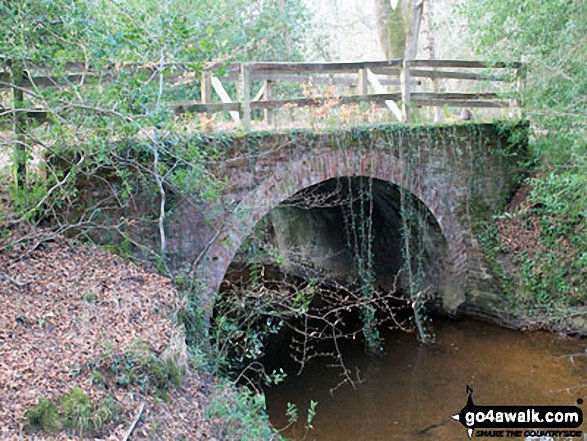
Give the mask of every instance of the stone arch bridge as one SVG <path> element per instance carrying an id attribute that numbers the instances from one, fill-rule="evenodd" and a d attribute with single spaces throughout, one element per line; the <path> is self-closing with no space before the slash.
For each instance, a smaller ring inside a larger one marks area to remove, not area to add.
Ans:
<path id="1" fill-rule="evenodd" d="M 383 215 L 381 227 L 376 232 L 376 241 L 382 241 L 381 249 L 391 246 L 384 237 L 397 233 L 392 217 L 397 215 L 397 189 L 404 189 L 433 216 L 431 222 L 443 238 L 443 250 L 432 257 L 443 276 L 431 278 L 441 299 L 444 310 L 452 313 L 459 309 L 490 315 L 499 307 L 501 297 L 489 265 L 482 253 L 476 232 L 478 227 L 506 203 L 518 184 L 523 172 L 522 162 L 526 155 L 526 125 L 461 123 L 454 125 L 432 126 L 391 125 L 316 133 L 308 131 L 281 133 L 249 133 L 232 137 L 224 142 L 227 149 L 226 157 L 213 167 L 215 175 L 225 179 L 227 184 L 221 204 L 201 206 L 180 203 L 167 223 L 167 239 L 170 253 L 174 259 L 196 261 L 196 272 L 203 283 L 204 307 L 211 313 L 214 297 L 241 244 L 253 231 L 259 222 L 299 192 L 333 180 L 347 178 L 372 178 L 389 186 L 379 185 L 379 196 L 375 201 Z M 333 226 L 328 213 L 316 212 L 313 217 L 297 220 L 308 235 L 314 237 L 314 251 L 325 243 L 332 247 Z M 281 215 L 273 218 L 284 228 Z M 312 233 L 312 224 L 319 232 Z"/>

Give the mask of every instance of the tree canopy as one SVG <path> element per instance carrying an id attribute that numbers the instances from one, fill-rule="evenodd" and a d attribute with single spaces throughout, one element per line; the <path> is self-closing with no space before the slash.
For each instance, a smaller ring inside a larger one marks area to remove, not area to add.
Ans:
<path id="1" fill-rule="evenodd" d="M 302 43 L 309 23 L 306 10 L 300 0 L 217 1 L 213 0 L 166 0 L 159 2 L 148 0 L 40 0 L 36 1 L 22 0 L 11 1 L 3 0 L 0 4 L 0 14 L 5 35 L 0 44 L 0 54 L 12 59 L 25 59 L 31 62 L 55 65 L 66 62 L 90 62 L 96 65 L 129 62 L 143 63 L 158 61 L 163 54 L 169 61 L 199 62 L 222 58 L 273 60 L 298 59 L 302 52 Z"/>
<path id="2" fill-rule="evenodd" d="M 218 184 L 203 165 L 208 154 L 196 146 L 182 144 L 181 139 L 188 126 L 199 129 L 199 120 L 190 114 L 179 117 L 165 104 L 172 100 L 191 100 L 200 98 L 199 76 L 204 66 L 233 61 L 261 60 L 276 61 L 301 59 L 310 23 L 309 16 L 302 0 L 34 0 L 0 0 L 0 25 L 5 35 L 0 41 L 0 102 L 3 146 L 15 146 L 14 166 L 20 178 L 12 194 L 16 220 L 33 219 L 42 211 L 57 214 L 52 208 L 75 200 L 74 175 L 81 173 L 88 174 L 105 167 L 113 168 L 118 179 L 124 181 L 131 171 L 144 177 L 146 186 L 155 190 L 162 201 L 159 216 L 161 228 L 165 215 L 166 191 L 189 181 L 188 193 L 196 186 L 200 194 L 211 195 Z M 26 164 L 31 160 L 35 151 L 68 163 L 69 174 L 51 168 L 51 160 L 46 163 L 43 179 L 23 179 Z M 121 152 L 130 138 L 135 142 L 135 152 L 143 162 L 130 165 Z M 117 200 L 123 204 L 132 189 L 123 186 Z M 39 108 L 51 124 L 44 124 L 36 116 Z M 180 169 L 173 166 L 179 163 L 190 165 Z"/>

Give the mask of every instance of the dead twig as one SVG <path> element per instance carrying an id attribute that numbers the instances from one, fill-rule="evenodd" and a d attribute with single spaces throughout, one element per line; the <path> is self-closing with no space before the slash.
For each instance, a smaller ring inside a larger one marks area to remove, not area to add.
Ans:
<path id="1" fill-rule="evenodd" d="M 136 415 L 134 420 L 123 438 L 122 441 L 127 441 L 132 433 L 141 416 L 144 409 L 144 403 L 141 403 L 140 407 Z"/>
<path id="2" fill-rule="evenodd" d="M 27 286 L 33 282 L 32 280 L 23 282 L 17 279 L 15 279 L 11 277 L 6 273 L 0 271 L 0 279 L 4 279 L 11 283 L 20 288 L 26 287 Z"/>

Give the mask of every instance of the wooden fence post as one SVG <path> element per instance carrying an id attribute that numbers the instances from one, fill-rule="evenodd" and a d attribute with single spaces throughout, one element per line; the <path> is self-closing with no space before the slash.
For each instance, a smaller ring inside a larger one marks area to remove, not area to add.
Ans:
<path id="1" fill-rule="evenodd" d="M 403 122 L 407 123 L 411 122 L 411 110 L 410 93 L 411 95 L 410 86 L 411 82 L 409 68 L 409 60 L 404 59 L 402 65 L 400 77 L 401 81 L 402 108 Z"/>
<path id="2" fill-rule="evenodd" d="M 22 67 L 16 63 L 11 66 L 11 81 L 14 86 L 13 89 L 13 130 L 15 135 L 14 156 L 14 162 L 16 165 L 16 179 L 17 187 L 22 189 L 26 186 L 27 176 L 26 165 L 27 159 L 27 155 L 25 137 L 25 132 L 26 116 L 24 112 L 24 93 L 22 88 L 24 84 L 24 71 Z"/>
<path id="3" fill-rule="evenodd" d="M 362 68 L 358 70 L 358 94 L 361 95 L 367 95 L 368 93 L 368 71 L 366 68 Z"/>
<path id="4" fill-rule="evenodd" d="M 517 73 L 517 104 L 520 110 L 520 117 L 524 117 L 525 93 L 527 73 L 527 66 L 524 64 L 518 68 Z"/>
<path id="5" fill-rule="evenodd" d="M 273 82 L 270 80 L 264 80 L 264 100 L 269 101 L 272 97 L 272 90 Z M 265 122 L 268 126 L 272 126 L 274 123 L 274 111 L 271 109 L 264 109 L 264 116 Z"/>
<path id="6" fill-rule="evenodd" d="M 368 79 L 368 68 L 364 67 L 358 70 L 358 94 L 363 96 L 368 95 L 369 91 L 368 89 L 369 84 Z M 363 122 L 368 122 L 368 114 L 369 113 L 365 112 L 362 117 Z"/>
<path id="7" fill-rule="evenodd" d="M 248 63 L 242 63 L 241 68 L 240 76 L 241 90 L 241 116 L 242 126 L 245 131 L 250 130 L 251 120 L 250 93 L 250 67 Z"/>
<path id="8" fill-rule="evenodd" d="M 201 102 L 204 104 L 208 104 L 212 102 L 212 94 L 211 73 L 207 70 L 203 70 L 201 78 Z M 205 125 L 205 129 L 210 130 L 213 128 L 211 122 L 212 116 L 213 116 L 211 112 L 206 112 L 205 116 L 208 121 L 207 121 Z"/>

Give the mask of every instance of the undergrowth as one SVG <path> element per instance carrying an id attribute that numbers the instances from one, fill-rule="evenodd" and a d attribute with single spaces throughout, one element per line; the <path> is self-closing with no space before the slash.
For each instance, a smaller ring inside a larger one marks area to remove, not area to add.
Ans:
<path id="1" fill-rule="evenodd" d="M 110 383 L 120 387 L 135 387 L 142 393 L 151 395 L 164 401 L 169 400 L 169 392 L 181 386 L 182 382 L 182 373 L 177 363 L 170 358 L 161 358 L 152 353 L 146 345 L 139 343 L 123 352 L 104 351 L 100 360 L 96 362 L 89 362 L 86 368 L 92 369 L 92 379 L 93 383 L 107 387 Z"/>
<path id="2" fill-rule="evenodd" d="M 24 414 L 25 427 L 33 432 L 42 432 L 53 434 L 66 428 L 79 436 L 99 436 L 106 425 L 117 418 L 120 413 L 120 409 L 113 397 L 107 396 L 95 406 L 87 394 L 79 387 L 74 387 L 59 398 L 59 407 L 48 398 L 40 398 L 37 403 Z"/>

